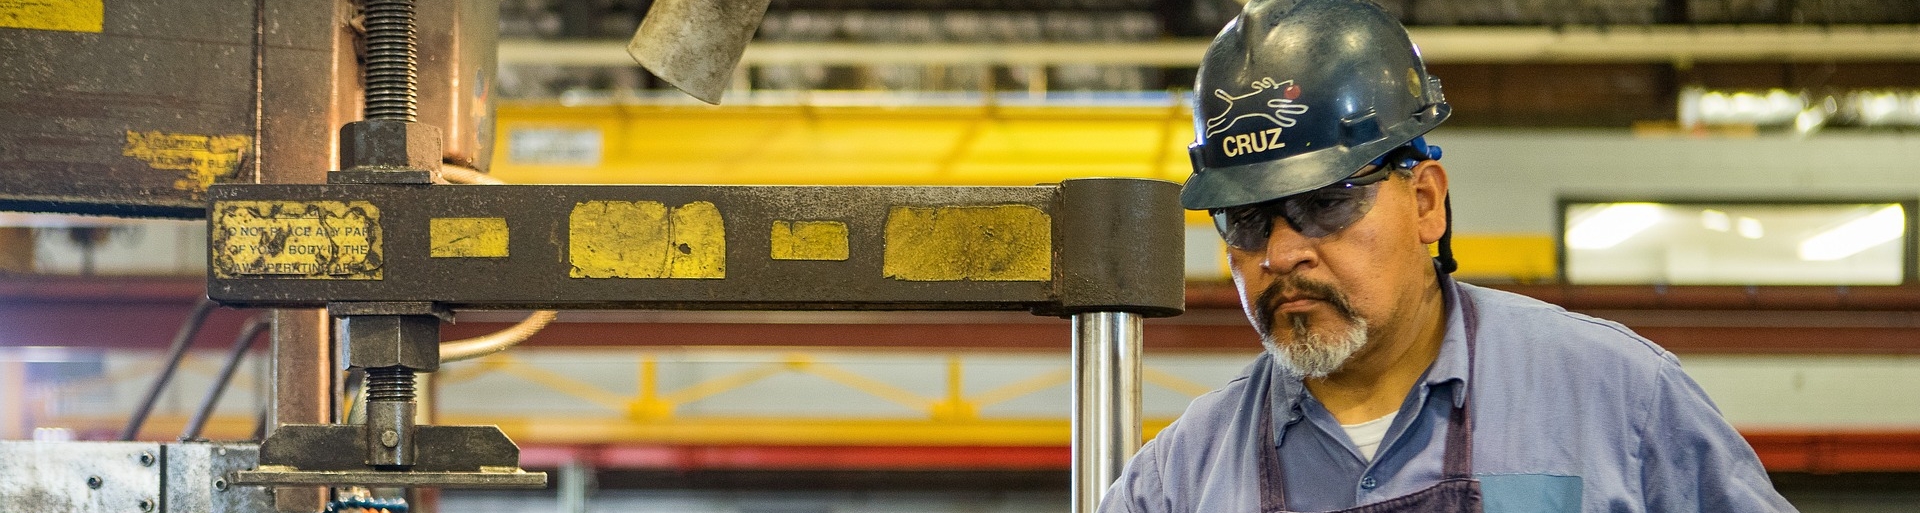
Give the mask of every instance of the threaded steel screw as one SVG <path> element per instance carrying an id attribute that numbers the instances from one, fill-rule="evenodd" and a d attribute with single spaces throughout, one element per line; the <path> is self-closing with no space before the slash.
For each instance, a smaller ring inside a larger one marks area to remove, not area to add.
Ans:
<path id="1" fill-rule="evenodd" d="M 407 402 L 415 399 L 415 372 L 411 369 L 399 366 L 366 369 L 366 388 L 369 402 L 380 401 Z"/>
<path id="2" fill-rule="evenodd" d="M 394 120 L 413 122 L 417 120 L 417 83 L 415 19 L 414 6 L 412 0 L 365 0 L 364 21 L 367 32 L 367 51 L 364 93 L 365 119 Z"/>

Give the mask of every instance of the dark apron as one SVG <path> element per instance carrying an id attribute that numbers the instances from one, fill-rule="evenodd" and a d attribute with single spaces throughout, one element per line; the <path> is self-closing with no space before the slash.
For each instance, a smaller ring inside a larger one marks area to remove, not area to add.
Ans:
<path id="1" fill-rule="evenodd" d="M 1482 513 L 1482 501 L 1479 481 L 1472 478 L 1472 455 L 1471 384 L 1473 380 L 1475 313 L 1471 300 L 1463 293 L 1455 293 L 1462 305 L 1468 360 L 1468 392 L 1465 399 L 1450 412 L 1444 451 L 1443 478 L 1439 483 L 1414 493 L 1374 503 L 1327 513 L 1387 513 L 1410 512 L 1433 513 Z M 1291 513 L 1286 508 L 1283 464 L 1277 448 L 1270 400 L 1264 400 L 1259 422 L 1264 448 L 1260 457 L 1261 513 Z"/>

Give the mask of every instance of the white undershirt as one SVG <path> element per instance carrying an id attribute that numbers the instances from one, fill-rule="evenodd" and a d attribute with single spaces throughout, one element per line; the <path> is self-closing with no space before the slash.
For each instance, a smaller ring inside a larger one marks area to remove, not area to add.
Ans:
<path id="1" fill-rule="evenodd" d="M 1356 424 L 1340 424 L 1343 429 L 1359 451 L 1365 461 L 1371 461 L 1396 416 L 1397 411 L 1376 419 Z"/>

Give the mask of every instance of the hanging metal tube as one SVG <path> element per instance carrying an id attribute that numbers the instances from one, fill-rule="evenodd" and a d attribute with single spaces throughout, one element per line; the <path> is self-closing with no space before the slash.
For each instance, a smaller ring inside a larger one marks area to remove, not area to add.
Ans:
<path id="1" fill-rule="evenodd" d="M 1141 363 L 1142 315 L 1119 312 L 1093 312 L 1073 315 L 1074 386 L 1072 431 L 1073 445 L 1071 513 L 1093 513 L 1106 491 L 1141 444 Z"/>
<path id="2" fill-rule="evenodd" d="M 177 331 L 171 345 L 166 361 L 160 373 L 144 398 L 137 406 L 119 439 L 123 441 L 130 441 L 135 439 L 159 397 L 172 378 L 192 341 L 198 333 L 207 317 L 217 305 L 204 297 L 195 303 L 187 318 Z"/>
<path id="3" fill-rule="evenodd" d="M 192 417 L 179 440 L 187 441 L 199 438 L 200 434 L 232 380 L 239 364 L 258 338 L 270 325 L 269 314 L 262 313 L 250 318 L 234 341 L 230 352 L 212 386 Z"/>

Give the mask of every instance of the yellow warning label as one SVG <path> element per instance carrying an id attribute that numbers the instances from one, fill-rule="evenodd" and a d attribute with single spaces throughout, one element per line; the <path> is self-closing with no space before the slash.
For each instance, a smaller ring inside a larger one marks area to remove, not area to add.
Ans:
<path id="1" fill-rule="evenodd" d="M 1051 220 L 1048 214 L 1037 208 L 1025 205 L 1001 205 L 997 206 L 913 207 L 898 206 L 891 208 L 885 224 L 883 272 L 886 277 L 908 281 L 1046 281 L 1051 279 Z"/>
<path id="2" fill-rule="evenodd" d="M 509 256 L 509 232 L 505 218 L 431 218 L 430 223 L 430 256 L 438 258 L 461 257 L 500 258 Z"/>
<path id="3" fill-rule="evenodd" d="M 574 278 L 654 278 L 717 279 L 725 277 L 725 231 L 722 217 L 715 204 L 700 201 L 669 209 L 663 203 L 650 201 L 590 201 L 576 204 L 569 217 L 568 238 L 570 276 Z"/>
<path id="4" fill-rule="evenodd" d="M 843 261 L 849 259 L 848 228 L 845 223 L 834 221 L 773 221 L 771 235 L 771 258 L 775 260 L 820 260 Z"/>
<path id="5" fill-rule="evenodd" d="M 104 12 L 104 0 L 0 0 L 0 27 L 13 28 L 98 33 L 103 32 Z"/>
<path id="6" fill-rule="evenodd" d="M 211 251 L 216 278 L 274 278 L 372 280 L 382 279 L 382 239 L 379 210 L 365 201 L 215 201 L 211 222 L 212 230 Z"/>
<path id="7" fill-rule="evenodd" d="M 205 135 L 127 131 L 123 155 L 144 161 L 153 169 L 185 171 L 184 176 L 176 180 L 173 186 L 179 190 L 203 192 L 219 178 L 235 176 L 251 143 L 249 136 L 241 135 L 209 136 Z"/>

